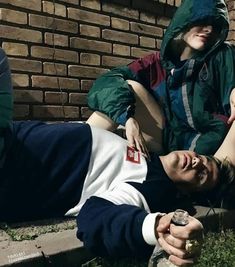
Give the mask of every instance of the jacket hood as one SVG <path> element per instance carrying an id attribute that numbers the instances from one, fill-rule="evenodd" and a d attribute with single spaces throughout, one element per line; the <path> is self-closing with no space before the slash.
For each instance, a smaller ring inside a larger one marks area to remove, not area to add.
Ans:
<path id="1" fill-rule="evenodd" d="M 171 69 L 174 65 L 167 57 L 168 50 L 170 42 L 175 38 L 192 26 L 200 22 L 211 23 L 218 29 L 220 29 L 219 39 L 215 42 L 216 43 L 204 52 L 206 53 L 200 53 L 200 56 L 197 56 L 197 60 L 202 61 L 227 38 L 229 27 L 228 11 L 224 0 L 183 0 L 181 6 L 177 10 L 172 20 L 165 33 L 161 47 L 161 59 L 163 64 L 166 69 Z"/>

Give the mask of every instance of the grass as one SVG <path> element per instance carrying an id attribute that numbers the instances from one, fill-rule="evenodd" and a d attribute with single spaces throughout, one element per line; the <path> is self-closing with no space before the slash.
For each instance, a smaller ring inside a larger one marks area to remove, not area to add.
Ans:
<path id="1" fill-rule="evenodd" d="M 198 267 L 234 267 L 235 265 L 235 232 L 231 230 L 227 230 L 227 231 L 219 233 L 208 233 L 205 239 L 201 256 L 199 264 L 195 265 Z"/>
<path id="2" fill-rule="evenodd" d="M 194 265 L 196 267 L 235 267 L 235 230 L 226 230 L 219 233 L 207 233 L 203 244 L 202 253 L 198 264 Z M 147 262 L 141 262 L 130 259 L 130 260 L 115 261 L 99 259 L 88 264 L 83 267 L 147 267 Z"/>
<path id="3" fill-rule="evenodd" d="M 66 219 L 62 218 L 64 219 L 51 219 L 39 221 L 30 222 L 17 224 L 10 224 L 10 225 L 3 223 L 0 224 L 0 234 L 2 232 L 1 231 L 5 231 L 9 236 L 12 241 L 34 240 L 34 239 L 43 234 L 58 232 L 62 231 L 76 228 L 76 221 L 73 219 Z"/>
<path id="4" fill-rule="evenodd" d="M 225 230 L 218 233 L 214 233 L 210 232 L 206 234 L 203 245 L 202 252 L 199 262 L 195 267 L 235 267 L 235 230 Z M 76 225 L 75 221 L 71 220 L 65 221 L 47 221 L 43 224 L 41 221 L 38 225 L 27 225 L 23 227 L 10 227 L 6 225 L 5 226 L 1 225 L 1 229 L 8 233 L 12 240 L 18 241 L 23 240 L 30 239 L 34 239 L 38 236 L 42 234 L 52 232 L 56 232 L 67 229 L 74 229 Z M 102 259 L 96 259 L 83 266 L 85 267 L 147 267 L 147 262 L 142 262 L 131 259 L 126 260 L 114 261 Z"/>

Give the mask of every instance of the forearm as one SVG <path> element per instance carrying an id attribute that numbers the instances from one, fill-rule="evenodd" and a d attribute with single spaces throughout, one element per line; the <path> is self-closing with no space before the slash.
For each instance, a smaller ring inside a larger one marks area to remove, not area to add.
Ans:
<path id="1" fill-rule="evenodd" d="M 217 158 L 221 160 L 225 159 L 226 157 L 235 167 L 235 155 L 234 151 L 235 145 L 235 122 L 233 122 L 229 130 L 229 131 L 220 147 L 219 148 L 214 155 Z"/>
<path id="2" fill-rule="evenodd" d="M 78 230 L 77 237 L 83 241 L 86 248 L 87 248 L 96 254 L 103 256 L 122 257 L 128 256 L 149 257 L 153 249 L 151 245 L 156 244 L 156 239 L 154 230 L 155 218 L 157 215 L 151 215 L 153 218 L 149 218 L 146 211 L 135 206 L 127 205 L 116 205 L 111 202 L 101 198 L 93 197 L 85 203 L 80 212 L 77 219 L 78 225 Z M 146 236 L 147 228 L 151 228 L 152 229 Z M 144 220 L 147 218 L 148 216 L 148 220 Z"/>

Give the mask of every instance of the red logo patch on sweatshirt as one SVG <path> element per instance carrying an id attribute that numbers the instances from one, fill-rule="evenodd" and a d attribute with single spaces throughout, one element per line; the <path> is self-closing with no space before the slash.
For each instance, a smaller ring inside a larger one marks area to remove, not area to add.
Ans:
<path id="1" fill-rule="evenodd" d="M 127 149 L 126 160 L 137 164 L 140 164 L 140 152 L 135 150 L 134 148 L 127 146 Z"/>

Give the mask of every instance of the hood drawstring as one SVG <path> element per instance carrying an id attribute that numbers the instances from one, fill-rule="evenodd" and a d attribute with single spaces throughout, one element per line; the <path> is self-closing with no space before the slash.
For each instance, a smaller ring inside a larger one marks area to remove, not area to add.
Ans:
<path id="1" fill-rule="evenodd" d="M 200 81 L 204 81 L 203 82 L 207 80 L 209 78 L 209 74 L 208 67 L 206 62 L 205 61 L 199 73 L 199 77 Z"/>
<path id="2" fill-rule="evenodd" d="M 188 64 L 188 68 L 186 74 L 186 78 L 188 79 L 189 77 L 190 79 L 193 73 L 195 63 L 195 59 L 190 59 Z"/>

